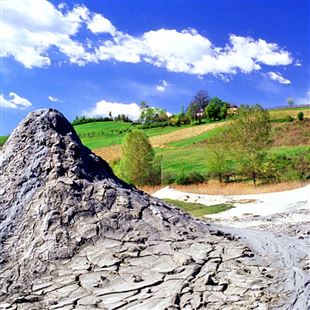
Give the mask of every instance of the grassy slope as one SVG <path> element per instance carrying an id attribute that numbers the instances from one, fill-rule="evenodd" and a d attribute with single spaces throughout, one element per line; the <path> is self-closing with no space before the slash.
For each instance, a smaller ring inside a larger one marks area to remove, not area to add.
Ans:
<path id="1" fill-rule="evenodd" d="M 272 110 L 269 110 L 270 115 L 272 120 L 280 120 L 290 115 L 296 119 L 299 112 L 303 112 L 305 117 L 310 118 L 310 105 L 309 107 L 295 108 L 284 108 Z"/>
<path id="2" fill-rule="evenodd" d="M 75 126 L 75 129 L 80 137 L 83 143 L 88 147 L 92 149 L 96 149 L 113 145 L 121 144 L 122 140 L 126 134 L 125 130 L 131 128 L 133 129 L 136 128 L 129 123 L 119 122 L 98 122 L 94 123 L 90 123 Z M 181 129 L 178 127 L 167 126 L 169 127 L 144 129 L 143 131 L 150 137 L 156 136 L 172 132 Z"/>
<path id="3" fill-rule="evenodd" d="M 8 138 L 8 136 L 0 136 L 0 147 L 4 145 L 4 144 Z"/>
<path id="4" fill-rule="evenodd" d="M 225 211 L 232 208 L 234 207 L 231 205 L 226 204 L 222 204 L 207 206 L 202 204 L 196 203 L 190 203 L 177 200 L 167 199 L 162 199 L 169 204 L 177 207 L 191 214 L 196 217 L 200 217 L 209 214 L 214 214 Z"/>
<path id="5" fill-rule="evenodd" d="M 212 136 L 216 135 L 221 129 L 219 128 L 215 128 L 203 134 L 191 138 L 182 140 L 168 144 L 165 148 L 156 148 L 156 154 L 161 155 L 163 159 L 163 169 L 164 173 L 178 175 L 182 173 L 188 174 L 190 172 L 196 171 L 202 174 L 208 174 L 208 158 L 209 152 L 207 147 L 202 142 Z M 275 143 L 271 150 L 274 154 L 284 154 L 290 156 L 297 155 L 303 153 L 308 155 L 310 161 L 310 133 L 308 129 L 309 124 L 309 120 L 305 120 L 302 123 L 297 121 L 278 124 L 276 123 L 273 125 L 274 129 L 278 128 L 277 130 L 273 130 L 273 134 L 275 141 Z M 282 114 L 274 114 L 274 117 L 282 117 Z"/>
<path id="6" fill-rule="evenodd" d="M 159 140 L 165 143 L 159 147 L 155 148 L 156 154 L 163 156 L 163 169 L 164 173 L 180 174 L 195 171 L 199 172 L 203 174 L 208 172 L 208 150 L 202 142 L 212 136 L 217 134 L 220 129 L 214 128 L 207 132 L 184 139 L 182 134 L 171 142 L 162 141 L 161 135 L 171 132 L 177 133 L 177 130 L 181 130 L 185 127 L 167 127 L 163 128 L 157 128 L 144 130 L 148 136 L 153 137 L 158 136 Z M 102 123 L 92 123 L 83 125 L 79 125 L 75 127 L 79 134 L 84 134 L 82 141 L 89 147 L 93 149 L 108 146 L 119 145 L 126 133 L 119 133 L 114 131 L 124 130 L 132 125 L 128 123 L 116 122 L 104 122 Z M 272 151 L 276 153 L 284 153 L 288 155 L 293 155 L 308 151 L 310 154 L 310 148 L 305 141 L 305 136 L 308 130 L 304 130 L 304 137 L 301 143 L 294 143 L 297 145 L 292 145 L 291 141 L 287 140 L 286 143 L 283 139 L 283 133 L 287 128 L 295 126 L 295 123 L 274 123 L 274 127 L 281 128 L 277 131 L 280 144 L 276 144 Z M 310 117 L 310 107 L 308 108 L 294 108 L 282 109 L 270 111 L 271 116 L 273 120 L 283 119 L 285 115 L 291 115 L 296 118 L 298 112 L 303 111 L 306 117 Z M 109 154 L 114 152 L 119 153 L 120 149 L 114 150 L 106 149 Z M 94 137 L 88 137 L 84 135 L 88 133 L 96 133 Z M 196 126 L 188 129 L 192 131 L 201 126 Z M 296 136 L 300 136 L 301 132 L 300 130 Z M 288 133 L 293 130 L 288 129 Z M 107 156 L 104 152 L 103 157 Z"/>

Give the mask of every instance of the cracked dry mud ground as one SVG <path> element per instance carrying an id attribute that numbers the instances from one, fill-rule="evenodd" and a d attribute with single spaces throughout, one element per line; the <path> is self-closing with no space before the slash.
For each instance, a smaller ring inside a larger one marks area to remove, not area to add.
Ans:
<path id="1" fill-rule="evenodd" d="M 290 298 L 283 289 L 285 285 L 278 282 L 283 272 L 263 257 L 257 255 L 241 240 L 212 226 L 194 219 L 187 214 L 143 193 L 116 178 L 107 163 L 93 154 L 83 146 L 69 122 L 56 110 L 47 109 L 32 112 L 13 133 L 1 153 L 0 186 L 0 309 L 224 309 L 290 309 Z"/>

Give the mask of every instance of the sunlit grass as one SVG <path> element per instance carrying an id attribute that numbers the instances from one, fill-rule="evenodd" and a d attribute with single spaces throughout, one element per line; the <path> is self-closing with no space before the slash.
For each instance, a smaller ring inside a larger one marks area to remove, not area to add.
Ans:
<path id="1" fill-rule="evenodd" d="M 201 217 L 208 214 L 214 214 L 222 212 L 230 209 L 234 207 L 233 205 L 227 204 L 220 204 L 208 206 L 202 204 L 196 203 L 191 203 L 177 200 L 167 199 L 161 199 L 163 200 L 169 204 L 173 206 L 175 206 L 187 212 L 196 217 Z"/>

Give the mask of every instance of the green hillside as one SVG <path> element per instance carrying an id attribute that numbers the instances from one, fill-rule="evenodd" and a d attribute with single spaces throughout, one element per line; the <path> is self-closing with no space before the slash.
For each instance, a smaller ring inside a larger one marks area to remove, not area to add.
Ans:
<path id="1" fill-rule="evenodd" d="M 175 176 L 182 174 L 188 174 L 194 171 L 207 175 L 209 172 L 209 165 L 208 160 L 210 153 L 206 143 L 209 138 L 217 135 L 222 129 L 220 126 L 200 135 L 187 139 L 180 140 L 176 142 L 169 143 L 165 148 L 158 148 L 155 150 L 158 155 L 162 156 L 163 170 L 167 175 L 171 174 Z M 273 123 L 272 130 L 273 145 L 271 149 L 271 153 L 280 157 L 288 158 L 288 161 L 292 161 L 296 156 L 304 155 L 310 163 L 310 118 L 300 121 L 296 120 L 292 122 L 287 121 L 283 123 Z M 274 119 L 278 119 L 283 115 L 283 110 L 273 114 Z M 233 168 L 236 163 L 232 159 L 228 159 L 228 165 Z M 296 112 L 294 109 L 286 109 L 284 112 L 291 111 Z M 310 112 L 310 109 L 305 110 Z"/>
<path id="2" fill-rule="evenodd" d="M 91 149 L 96 149 L 113 145 L 121 144 L 124 137 L 128 131 L 132 129 L 139 128 L 138 126 L 134 126 L 130 123 L 114 121 L 109 121 L 107 122 L 97 122 L 78 125 L 74 126 L 75 129 L 82 141 L 82 143 Z M 179 127 L 173 126 L 169 126 L 165 127 L 161 127 L 146 129 L 142 129 L 149 137 L 156 136 L 175 131 L 181 128 Z M 183 128 L 189 127 L 189 125 L 180 127 Z"/>
<path id="3" fill-rule="evenodd" d="M 209 164 L 210 150 L 208 147 L 208 139 L 217 135 L 226 126 L 225 121 L 221 123 L 217 122 L 220 127 L 214 127 L 214 122 L 211 124 L 206 124 L 199 126 L 188 125 L 179 127 L 175 126 L 160 127 L 147 129 L 142 129 L 149 137 L 153 137 L 152 141 L 156 155 L 161 157 L 163 178 L 167 182 L 171 179 L 175 180 L 180 177 L 195 172 L 206 176 L 210 174 Z M 287 164 L 291 164 L 297 158 L 301 156 L 310 162 L 310 107 L 308 108 L 293 108 L 273 110 L 269 112 L 273 121 L 272 126 L 272 132 L 274 143 L 271 149 L 271 154 L 277 157 L 277 160 L 282 162 L 284 169 Z M 118 121 L 109 121 L 105 122 L 95 122 L 73 126 L 81 139 L 83 144 L 92 149 L 99 150 L 116 146 L 118 148 L 110 151 L 118 153 L 120 157 L 121 151 L 120 145 L 124 137 L 128 131 L 139 127 L 139 125 L 132 125 L 131 123 Z M 237 164 L 232 158 L 228 158 L 226 162 L 233 172 Z M 302 121 L 297 121 L 297 113 L 302 111 L 306 118 Z M 2 136 L 0 139 L 0 146 L 4 144 L 8 137 Z M 98 153 L 111 163 L 107 157 Z M 169 137 L 161 135 L 170 133 Z M 204 131 L 196 130 L 203 127 Z M 307 165 L 307 162 L 299 164 L 300 165 Z M 117 173 L 117 164 L 114 167 Z M 288 115 L 292 117 L 289 121 Z"/>
<path id="4" fill-rule="evenodd" d="M 8 138 L 8 136 L 0 136 L 0 147 L 4 145 L 4 144 Z"/>

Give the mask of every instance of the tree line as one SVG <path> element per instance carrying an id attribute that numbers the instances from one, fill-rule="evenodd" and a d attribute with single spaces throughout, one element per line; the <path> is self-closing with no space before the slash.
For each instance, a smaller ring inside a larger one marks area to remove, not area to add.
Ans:
<path id="1" fill-rule="evenodd" d="M 193 97 L 186 110 L 182 107 L 180 113 L 170 115 L 166 109 L 150 106 L 144 100 L 140 104 L 140 115 L 138 120 L 134 122 L 125 114 L 120 114 L 113 118 L 111 110 L 108 117 L 98 117 L 76 116 L 71 124 L 76 125 L 94 122 L 119 121 L 130 122 L 136 125 L 141 125 L 141 129 L 157 127 L 172 126 L 179 126 L 192 123 L 200 123 L 204 121 L 214 120 L 213 121 L 225 119 L 228 115 L 229 108 L 231 105 L 217 97 L 210 97 L 207 91 L 201 90 Z"/>

